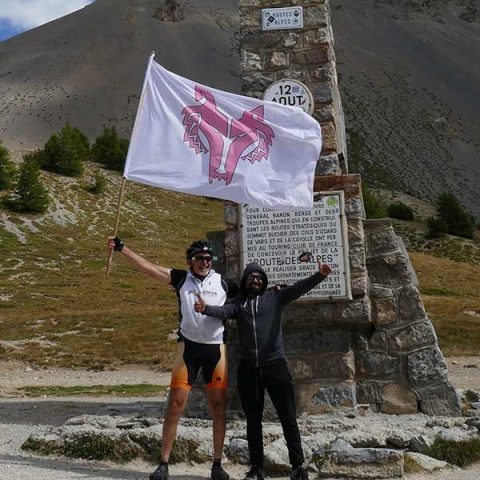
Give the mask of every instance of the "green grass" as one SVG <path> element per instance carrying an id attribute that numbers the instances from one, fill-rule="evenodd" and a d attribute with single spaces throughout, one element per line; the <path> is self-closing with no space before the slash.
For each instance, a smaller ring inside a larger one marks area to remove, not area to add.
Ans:
<path id="1" fill-rule="evenodd" d="M 82 396 L 80 395 L 97 396 L 109 395 L 118 396 L 155 396 L 165 393 L 167 387 L 162 385 L 142 384 L 121 384 L 119 385 L 102 385 L 65 387 L 59 386 L 28 386 L 17 389 L 18 392 L 30 397 L 57 396 Z"/>
<path id="2" fill-rule="evenodd" d="M 429 456 L 458 466 L 463 467 L 479 460 L 480 460 L 480 438 L 474 438 L 467 440 L 460 441 L 446 440 L 440 438 L 436 438 L 433 444 L 424 453 Z"/>

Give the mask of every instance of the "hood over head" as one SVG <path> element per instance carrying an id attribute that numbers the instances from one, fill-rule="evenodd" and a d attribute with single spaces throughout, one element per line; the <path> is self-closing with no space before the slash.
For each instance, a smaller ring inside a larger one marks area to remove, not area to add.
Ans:
<path id="1" fill-rule="evenodd" d="M 253 272 L 258 272 L 262 275 L 263 279 L 263 284 L 262 289 L 260 293 L 261 294 L 266 290 L 268 283 L 268 278 L 264 270 L 258 263 L 253 262 L 248 264 L 245 268 L 243 272 L 242 277 L 240 284 L 240 293 L 244 296 L 249 296 L 246 287 L 246 279 L 249 274 Z"/>

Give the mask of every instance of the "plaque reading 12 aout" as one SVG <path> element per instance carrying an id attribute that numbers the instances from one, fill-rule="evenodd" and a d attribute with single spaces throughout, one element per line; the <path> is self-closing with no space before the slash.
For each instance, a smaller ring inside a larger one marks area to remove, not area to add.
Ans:
<path id="1" fill-rule="evenodd" d="M 318 271 L 317 260 L 330 265 L 334 271 L 319 285 L 301 299 L 351 299 L 348 253 L 347 227 L 344 211 L 344 195 L 341 191 L 315 194 L 313 209 L 305 211 L 281 212 L 265 208 L 257 208 L 246 205 L 240 207 L 241 260 L 243 267 L 249 263 L 256 262 L 265 270 L 269 278 L 269 285 L 282 284 L 291 284 Z"/>

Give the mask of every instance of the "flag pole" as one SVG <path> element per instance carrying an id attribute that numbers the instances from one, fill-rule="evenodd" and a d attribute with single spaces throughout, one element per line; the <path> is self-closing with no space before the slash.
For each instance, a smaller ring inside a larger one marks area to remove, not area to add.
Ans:
<path id="1" fill-rule="evenodd" d="M 124 191 L 126 183 L 126 178 L 122 176 L 122 180 L 118 197 L 116 214 L 114 228 L 113 233 L 113 237 L 117 236 L 120 218 L 120 210 Z M 107 276 L 110 274 L 113 257 L 113 249 L 111 249 L 108 260 L 107 268 L 106 272 Z"/>
<path id="2" fill-rule="evenodd" d="M 137 127 L 137 123 L 138 115 L 143 105 L 144 99 L 144 94 L 148 76 L 151 66 L 153 59 L 155 56 L 155 51 L 152 51 L 149 57 L 144 80 L 140 99 L 131 136 L 129 147 L 135 135 Z M 123 175 L 118 198 L 114 229 L 113 234 L 114 237 L 117 236 L 120 218 L 120 210 L 127 178 Z M 113 257 L 113 249 L 111 249 L 108 260 L 106 272 L 107 276 L 110 274 Z M 129 159 L 130 147 L 127 152 L 127 156 L 126 158 L 124 172 L 126 171 L 127 166 Z"/>

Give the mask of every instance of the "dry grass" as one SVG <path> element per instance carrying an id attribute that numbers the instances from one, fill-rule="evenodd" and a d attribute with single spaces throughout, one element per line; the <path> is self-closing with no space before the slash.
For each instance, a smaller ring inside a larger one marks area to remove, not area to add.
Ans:
<path id="1" fill-rule="evenodd" d="M 52 174 L 43 174 L 55 203 L 45 216 L 21 216 L 0 210 L 0 358 L 26 361 L 35 365 L 51 365 L 99 369 L 122 364 L 153 364 L 168 370 L 173 358 L 175 342 L 171 335 L 177 328 L 177 305 L 173 291 L 136 272 L 125 261 L 123 257 L 116 255 L 111 275 L 106 278 L 106 238 L 112 231 L 120 179 L 119 175 L 106 172 L 108 181 L 107 194 L 96 196 L 83 188 L 97 167 L 91 164 L 81 179 L 70 179 Z M 128 182 L 123 204 L 119 234 L 129 246 L 155 263 L 171 267 L 184 268 L 184 249 L 193 239 L 204 238 L 208 231 L 223 230 L 223 202 L 169 192 Z M 444 352 L 449 355 L 479 354 L 480 336 L 480 318 L 473 313 L 480 313 L 479 265 L 440 258 L 423 253 L 414 253 L 411 257 L 419 276 L 424 302 L 434 324 Z M 474 247 L 474 262 L 477 254 L 478 239 Z"/>
<path id="2" fill-rule="evenodd" d="M 158 365 L 162 368 L 169 368 L 175 349 L 175 341 L 170 338 L 177 326 L 177 309 L 175 293 L 170 289 L 138 273 L 127 264 L 124 258 L 116 254 L 111 275 L 106 277 L 106 238 L 113 229 L 117 195 L 120 179 L 118 175 L 108 173 L 108 193 L 99 197 L 87 192 L 80 186 L 88 180 L 88 172 L 82 179 L 74 180 L 50 174 L 44 176 L 57 205 L 40 217 L 3 213 L 20 231 L 15 234 L 7 231 L 0 222 L 0 358 L 26 361 L 38 365 L 97 368 L 129 363 Z M 223 202 L 179 194 L 134 184 L 129 181 L 123 205 L 119 235 L 134 249 L 155 263 L 171 267 L 184 268 L 184 249 L 193 239 L 204 238 L 208 231 L 223 229 Z"/>
<path id="3" fill-rule="evenodd" d="M 419 278 L 421 292 L 425 307 L 435 327 L 442 350 L 447 356 L 464 355 L 480 355 L 480 266 L 475 264 L 457 262 L 420 253 L 411 253 L 410 256 Z"/>

